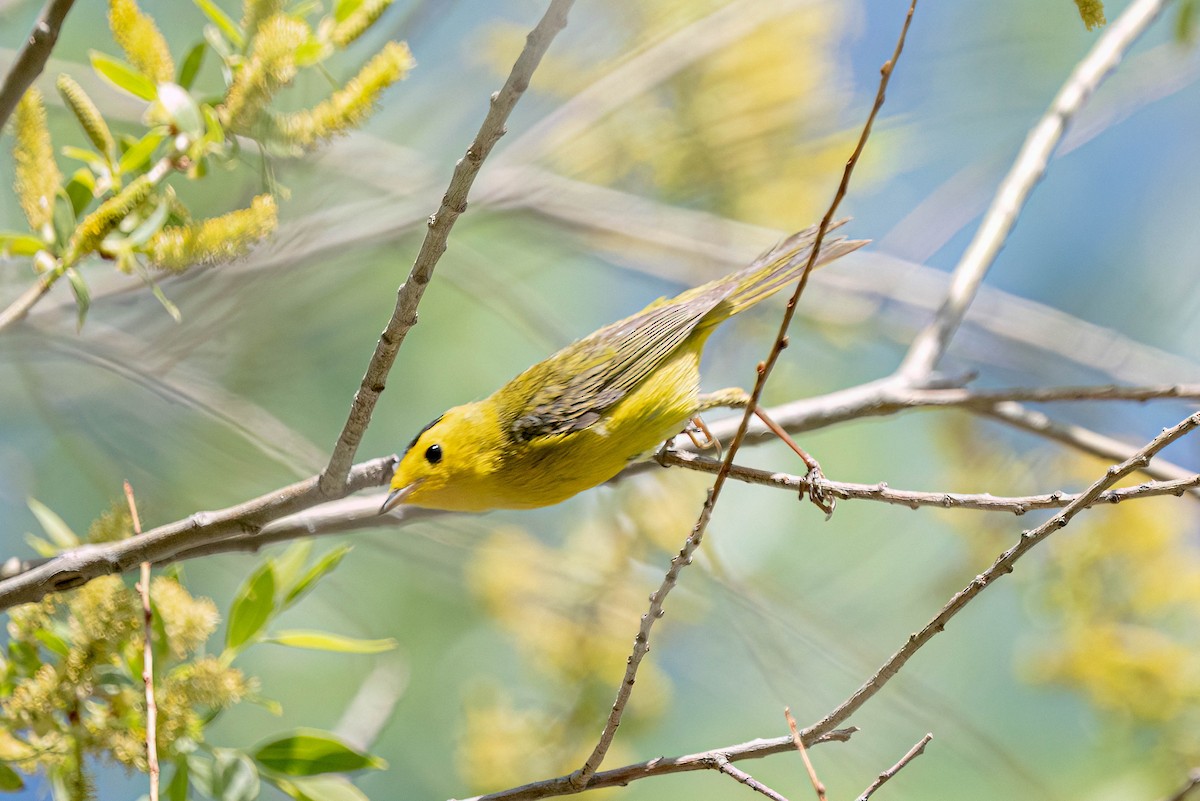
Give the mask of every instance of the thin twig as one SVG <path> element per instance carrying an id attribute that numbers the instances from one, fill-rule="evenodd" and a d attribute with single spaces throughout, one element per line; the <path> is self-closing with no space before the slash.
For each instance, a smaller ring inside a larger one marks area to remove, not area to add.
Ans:
<path id="1" fill-rule="evenodd" d="M 158 801 L 159 791 L 160 770 L 157 748 L 157 709 L 154 690 L 153 655 L 153 618 L 150 597 L 151 566 L 149 561 L 142 561 L 140 579 L 136 586 L 141 599 L 143 612 L 143 661 L 142 678 L 145 690 L 146 706 L 146 742 L 148 771 L 150 784 L 149 791 L 150 801 Z M 126 480 L 123 485 L 128 504 L 135 536 L 141 536 L 142 530 L 131 484 Z"/>
<path id="2" fill-rule="evenodd" d="M 880 773 L 868 788 L 858 797 L 857 801 L 867 801 L 880 787 L 894 776 L 909 763 L 924 752 L 926 746 L 933 738 L 932 733 L 928 733 L 917 743 L 892 767 Z"/>
<path id="3" fill-rule="evenodd" d="M 848 187 L 850 177 L 869 136 L 873 121 L 883 103 L 886 87 L 902 49 L 917 0 L 912 0 L 893 57 L 882 68 L 879 88 L 873 105 L 854 151 L 847 163 L 833 201 L 823 219 L 814 240 L 808 261 L 785 311 L 784 317 L 766 363 L 760 366 L 755 386 L 739 427 L 731 443 L 724 465 L 707 494 L 706 500 L 692 531 L 679 552 L 674 558 L 659 588 L 650 597 L 650 606 L 641 619 L 631 654 L 609 715 L 595 747 L 579 770 L 571 775 L 571 783 L 577 790 L 589 786 L 591 778 L 601 765 L 614 737 L 631 694 L 641 662 L 649 648 L 649 635 L 654 623 L 663 613 L 663 602 L 676 583 L 680 572 L 691 562 L 694 553 L 701 543 L 716 501 L 725 482 L 772 367 L 786 344 L 788 328 L 793 317 L 797 301 L 817 260 L 822 240 Z"/>
<path id="4" fill-rule="evenodd" d="M 719 754 L 717 758 L 718 770 L 753 790 L 775 801 L 789 801 L 786 797 L 756 779 L 747 772 L 733 765 L 724 754 Z"/>
<path id="5" fill-rule="evenodd" d="M 30 35 L 14 60 L 0 87 L 0 128 L 5 124 L 27 89 L 41 73 L 56 43 L 64 20 L 75 0 L 48 0 L 41 12 Z"/>
<path id="6" fill-rule="evenodd" d="M 337 496 L 345 483 L 354 458 L 397 353 L 409 330 L 417 323 L 417 308 L 439 260 L 446 249 L 448 237 L 457 219 L 467 209 L 467 196 L 482 164 L 505 131 L 505 123 L 513 108 L 528 86 L 531 77 L 556 34 L 566 26 L 568 13 L 575 0 L 551 0 L 547 11 L 531 32 L 502 89 L 492 96 L 488 112 L 465 156 L 458 161 L 439 209 L 429 218 L 428 230 L 406 281 L 400 286 L 394 311 L 381 335 L 353 401 L 347 420 L 336 442 L 328 464 L 320 476 L 319 487 L 329 497 Z"/>
<path id="7" fill-rule="evenodd" d="M 822 477 L 815 479 L 806 476 L 761 470 L 734 464 L 729 477 L 746 483 L 777 488 L 793 493 L 814 488 L 838 500 L 874 501 L 916 509 L 922 507 L 1008 512 L 1020 516 L 1032 510 L 1064 508 L 1080 496 L 1060 491 L 1024 496 L 997 496 L 987 493 L 926 492 L 891 488 L 886 483 L 868 484 L 834 481 Z M 1200 474 L 1190 474 L 1183 478 L 1146 482 L 1136 487 L 1104 491 L 1092 504 L 1114 504 L 1129 500 L 1170 495 L 1177 497 L 1200 488 Z M 687 451 L 668 450 L 656 454 L 655 460 L 663 466 L 680 467 L 710 474 L 720 471 L 721 461 Z"/>
<path id="8" fill-rule="evenodd" d="M 85 545 L 64 553 L 33 569 L 0 582 L 0 609 L 38 600 L 48 594 L 76 587 L 99 576 L 130 571 L 145 561 L 156 563 L 173 560 L 179 554 L 202 545 L 257 531 L 271 521 L 316 505 L 326 499 L 317 486 L 316 476 L 220 511 L 196 513 L 183 520 L 155 528 L 139 536 L 111 543 Z M 394 467 L 394 457 L 386 457 L 355 465 L 343 494 L 387 484 Z"/>
<path id="9" fill-rule="evenodd" d="M 891 678 L 897 674 L 907 661 L 931 639 L 944 630 L 947 623 L 980 593 L 1002 576 L 1012 571 L 1016 561 L 1055 531 L 1066 527 L 1076 514 L 1095 502 L 1103 492 L 1123 478 L 1141 468 L 1163 448 L 1200 426 L 1200 413 L 1196 413 L 1161 433 L 1128 459 L 1111 467 L 1063 510 L 1035 528 L 1023 532 L 1018 542 L 999 556 L 992 565 L 951 598 L 920 631 L 909 636 L 907 642 L 882 665 L 859 689 L 822 719 L 805 730 L 805 734 L 819 734 L 842 724 L 868 700 L 881 690 Z"/>
<path id="10" fill-rule="evenodd" d="M 795 747 L 790 735 L 768 739 L 759 739 L 736 745 L 675 757 L 660 757 L 593 774 L 587 790 L 623 786 L 638 780 L 672 774 L 702 770 L 720 770 L 721 761 L 733 762 L 764 757 L 792 751 Z M 570 774 L 463 800 L 468 801 L 523 801 L 574 794 L 580 792 L 572 783 Z M 807 747 L 830 742 L 846 742 L 858 729 L 851 727 L 832 731 L 822 737 L 803 736 Z"/>
<path id="11" fill-rule="evenodd" d="M 1126 52 L 1161 12 L 1167 0 L 1134 0 L 1098 40 L 1086 57 L 1076 66 L 1042 118 L 1028 136 L 1010 171 L 1001 184 L 974 237 L 956 266 L 946 299 L 933 320 L 913 341 L 898 373 L 913 380 L 929 374 L 939 361 L 977 293 L 985 275 L 1006 241 L 1034 187 L 1046 171 L 1050 158 L 1063 137 L 1068 123 L 1087 102 L 1095 90 L 1121 60 Z"/>
<path id="12" fill-rule="evenodd" d="M 826 801 L 826 787 L 819 779 L 809 757 L 802 737 L 795 720 L 790 712 L 790 708 L 785 707 L 784 713 L 789 729 L 791 738 L 796 749 L 801 757 L 812 785 L 819 801 Z"/>

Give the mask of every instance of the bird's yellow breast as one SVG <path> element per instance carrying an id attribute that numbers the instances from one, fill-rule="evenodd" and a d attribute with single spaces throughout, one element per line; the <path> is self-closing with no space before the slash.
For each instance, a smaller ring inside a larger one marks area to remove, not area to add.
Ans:
<path id="1" fill-rule="evenodd" d="M 633 459 L 653 451 L 667 439 L 681 432 L 688 419 L 696 413 L 699 393 L 699 359 L 706 334 L 684 343 L 654 374 L 641 383 L 592 426 L 568 433 L 538 437 L 525 442 L 508 440 L 495 413 L 496 405 L 487 399 L 449 412 L 441 425 L 472 432 L 470 437 L 451 437 L 455 443 L 468 443 L 473 453 L 488 454 L 488 459 L 464 459 L 447 445 L 444 463 L 407 500 L 411 504 L 455 511 L 482 511 L 495 508 L 524 509 L 552 505 L 614 477 Z M 418 450 L 429 447 L 423 438 L 414 446 Z"/>

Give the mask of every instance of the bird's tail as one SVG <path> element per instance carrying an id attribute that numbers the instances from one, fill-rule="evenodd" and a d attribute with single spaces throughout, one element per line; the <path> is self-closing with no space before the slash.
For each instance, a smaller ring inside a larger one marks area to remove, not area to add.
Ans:
<path id="1" fill-rule="evenodd" d="M 805 268 L 817 233 L 816 225 L 788 237 L 762 254 L 748 267 L 714 282 L 733 287 L 720 306 L 720 319 L 724 319 L 757 303 L 797 280 Z M 868 244 L 868 240 L 849 240 L 843 237 L 827 238 L 823 240 L 814 269 L 821 267 Z M 839 227 L 849 220 L 843 219 L 833 223 L 828 230 Z"/>

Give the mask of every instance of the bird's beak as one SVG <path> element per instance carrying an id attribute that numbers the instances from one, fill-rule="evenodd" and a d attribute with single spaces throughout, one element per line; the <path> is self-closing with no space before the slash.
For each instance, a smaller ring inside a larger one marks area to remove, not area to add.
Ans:
<path id="1" fill-rule="evenodd" d="M 420 479 L 404 487 L 393 490 L 387 497 L 380 509 L 379 514 L 385 514 L 402 504 L 405 500 L 413 491 L 419 487 L 422 482 Z"/>

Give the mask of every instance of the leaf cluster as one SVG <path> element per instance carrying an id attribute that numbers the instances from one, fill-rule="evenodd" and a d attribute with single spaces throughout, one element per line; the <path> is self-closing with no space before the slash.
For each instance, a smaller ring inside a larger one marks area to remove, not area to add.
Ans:
<path id="1" fill-rule="evenodd" d="M 80 165 L 66 177 L 60 172 L 47 124 L 43 98 L 35 87 L 26 92 L 14 116 L 15 189 L 30 230 L 0 232 L 0 250 L 7 255 L 29 256 L 45 289 L 65 274 L 74 292 L 81 326 L 90 304 L 90 290 L 78 267 L 91 256 L 113 261 L 120 271 L 139 274 L 175 319 L 180 314 L 156 286 L 151 269 L 176 273 L 194 265 L 223 263 L 239 257 L 277 228 L 277 210 L 272 193 L 259 194 L 247 207 L 197 221 L 167 180 L 177 174 L 196 181 L 209 177 L 214 166 L 236 167 L 244 137 L 256 140 L 266 153 L 294 155 L 363 123 L 384 90 L 405 76 L 414 63 L 406 45 L 389 41 L 356 75 L 314 107 L 283 113 L 271 110 L 272 101 L 303 69 L 323 70 L 324 61 L 359 38 L 390 4 L 390 0 L 338 0 L 331 12 L 311 21 L 313 3 L 287 9 L 277 0 L 246 0 L 241 23 L 235 22 L 210 0 L 195 0 L 199 10 L 208 20 L 203 36 L 177 64 L 154 20 L 132 0 L 109 0 L 109 25 L 123 58 L 92 50 L 90 60 L 93 71 L 112 86 L 147 103 L 138 132 L 116 134 L 95 102 L 71 76 L 62 73 L 55 83 L 64 104 L 77 122 L 87 142 L 63 147 L 60 154 Z M 216 93 L 198 87 L 205 62 L 215 55 L 224 87 Z"/>
<path id="2" fill-rule="evenodd" d="M 262 563 L 242 584 L 229 611 L 221 652 L 208 654 L 208 643 L 221 621 L 214 602 L 190 594 L 178 567 L 151 581 L 151 638 L 156 706 L 157 751 L 161 764 L 173 766 L 164 795 L 173 801 L 198 797 L 243 801 L 258 797 L 264 782 L 297 799 L 365 797 L 340 773 L 384 767 L 382 761 L 347 744 L 331 733 L 307 728 L 283 732 L 245 751 L 211 744 L 205 732 L 227 709 L 248 700 L 280 713 L 279 704 L 259 695 L 259 681 L 233 665 L 244 649 L 261 642 L 342 653 L 376 653 L 394 648 L 392 640 L 362 640 L 325 632 L 287 629 L 268 634 L 269 625 L 334 569 L 349 550 L 341 546 L 312 560 L 312 544 L 305 541 Z M 115 575 L 94 580 L 80 589 L 12 610 L 7 648 L 0 658 L 0 790 L 20 790 L 25 776 L 44 771 L 56 800 L 92 797 L 91 760 L 103 759 L 137 771 L 147 771 L 147 706 L 143 679 L 145 630 L 140 595 Z M 46 536 L 28 538 L 41 551 L 78 547 L 82 543 L 61 518 L 39 502 L 30 502 Z M 120 516 L 115 507 L 91 527 L 101 540 L 128 529 L 128 515 Z"/>

